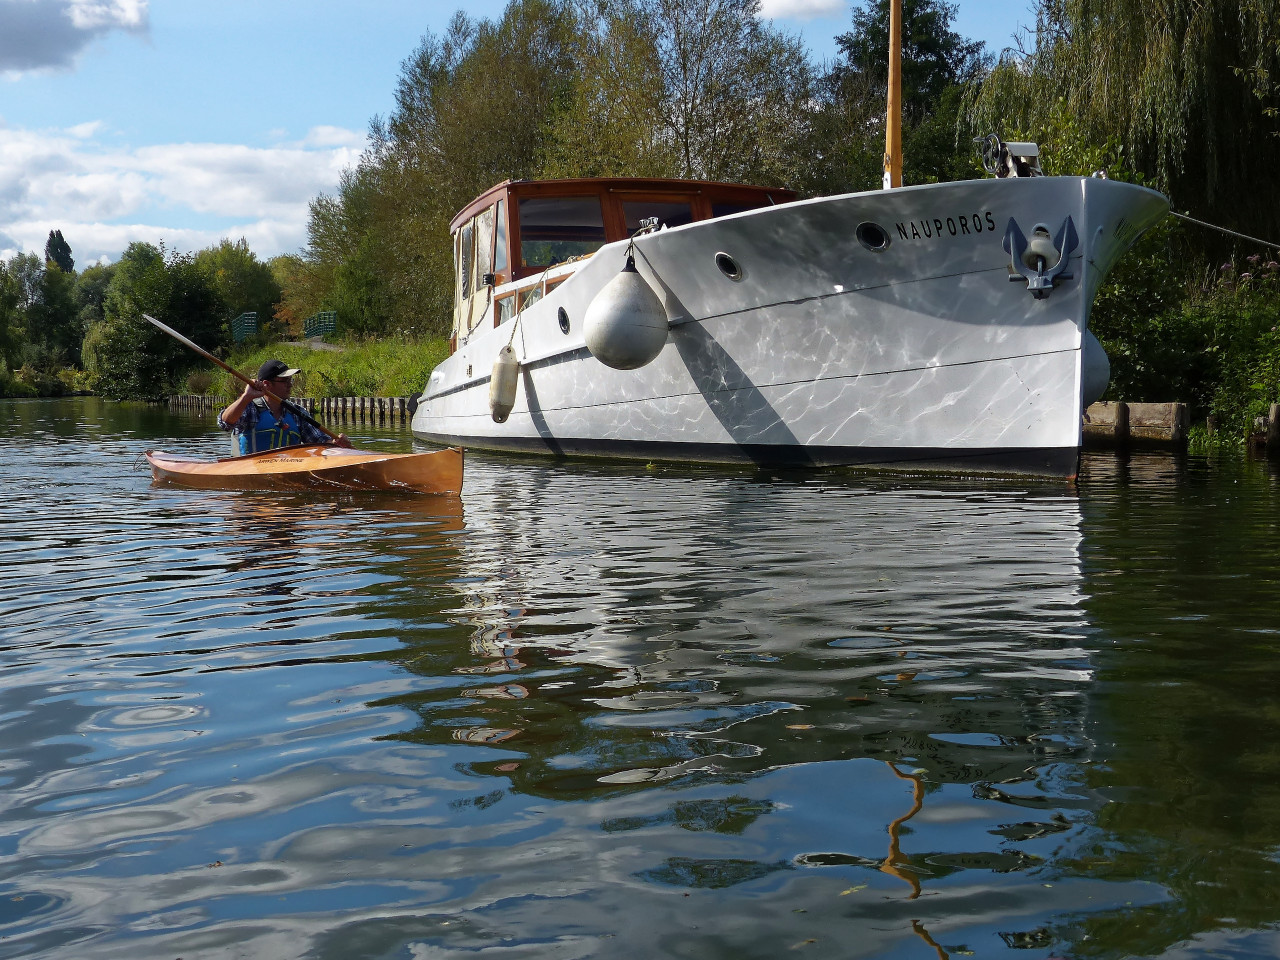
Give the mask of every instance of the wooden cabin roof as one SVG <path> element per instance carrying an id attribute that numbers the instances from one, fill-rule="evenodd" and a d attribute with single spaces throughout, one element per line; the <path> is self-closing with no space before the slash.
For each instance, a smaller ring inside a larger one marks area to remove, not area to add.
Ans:
<path id="1" fill-rule="evenodd" d="M 786 203 L 796 199 L 796 193 L 788 189 L 709 181 L 660 178 L 580 178 L 549 180 L 508 180 L 494 186 L 469 203 L 451 220 L 450 231 L 455 231 L 465 222 L 494 203 L 503 195 L 510 202 L 529 197 L 543 197 L 624 194 L 645 194 L 697 196 L 705 195 L 719 202 L 755 203 L 762 205 Z"/>

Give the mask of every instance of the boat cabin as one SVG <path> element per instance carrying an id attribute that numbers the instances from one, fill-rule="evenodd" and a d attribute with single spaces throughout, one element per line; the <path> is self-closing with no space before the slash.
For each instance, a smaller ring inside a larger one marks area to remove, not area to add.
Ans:
<path id="1" fill-rule="evenodd" d="M 514 316 L 519 306 L 528 306 L 573 273 L 572 262 L 588 257 L 605 244 L 627 239 L 645 227 L 672 227 L 795 200 L 793 190 L 700 181 L 627 178 L 593 178 L 546 181 L 507 181 L 492 188 L 465 207 L 451 222 L 455 270 L 455 291 L 451 351 L 456 349 L 458 338 L 487 323 L 497 326 Z"/>

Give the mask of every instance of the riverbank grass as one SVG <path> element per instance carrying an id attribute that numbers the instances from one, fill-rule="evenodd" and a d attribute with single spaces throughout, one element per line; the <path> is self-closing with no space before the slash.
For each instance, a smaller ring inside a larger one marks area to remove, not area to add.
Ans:
<path id="1" fill-rule="evenodd" d="M 226 360 L 230 366 L 251 378 L 265 360 L 275 358 L 299 369 L 294 390 L 294 396 L 313 398 L 363 396 L 412 396 L 423 390 L 432 369 L 448 356 L 448 341 L 442 338 L 423 340 L 385 339 L 330 345 L 312 344 L 304 342 L 279 342 L 234 353 Z M 187 380 L 188 392 L 233 397 L 243 389 L 243 383 L 223 371 L 195 371 Z"/>

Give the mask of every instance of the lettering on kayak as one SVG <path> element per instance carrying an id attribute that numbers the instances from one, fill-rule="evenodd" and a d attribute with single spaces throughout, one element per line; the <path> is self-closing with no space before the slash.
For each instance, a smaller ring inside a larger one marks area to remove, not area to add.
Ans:
<path id="1" fill-rule="evenodd" d="M 904 240 L 915 240 L 940 238 L 946 235 L 953 237 L 995 232 L 996 222 L 991 211 L 969 214 L 951 215 L 944 218 L 936 217 L 895 223 L 899 239 Z"/>

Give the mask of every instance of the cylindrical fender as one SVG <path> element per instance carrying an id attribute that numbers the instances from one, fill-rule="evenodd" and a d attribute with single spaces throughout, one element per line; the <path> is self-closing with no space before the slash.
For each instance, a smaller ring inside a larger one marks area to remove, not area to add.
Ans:
<path id="1" fill-rule="evenodd" d="M 499 352 L 493 368 L 490 385 L 489 400 L 493 420 L 498 423 L 505 423 L 514 405 L 519 371 L 519 363 L 512 345 L 507 343 Z"/>

